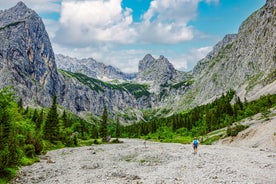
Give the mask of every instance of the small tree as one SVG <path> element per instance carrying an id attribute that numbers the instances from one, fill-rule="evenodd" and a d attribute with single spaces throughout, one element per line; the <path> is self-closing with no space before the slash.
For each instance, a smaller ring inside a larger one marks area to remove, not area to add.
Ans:
<path id="1" fill-rule="evenodd" d="M 118 118 L 117 117 L 116 126 L 116 132 L 115 132 L 117 140 L 121 135 L 120 126 L 120 124 Z"/>
<path id="2" fill-rule="evenodd" d="M 102 117 L 102 122 L 100 128 L 100 134 L 102 138 L 103 142 L 107 142 L 108 141 L 107 138 L 107 118 L 108 120 L 107 109 L 105 105 L 104 108 L 104 109 Z"/>
<path id="3" fill-rule="evenodd" d="M 63 122 L 63 124 L 66 128 L 70 126 L 69 125 L 67 115 L 65 110 L 64 110 L 61 118 Z"/>
<path id="4" fill-rule="evenodd" d="M 44 128 L 44 135 L 45 139 L 49 140 L 49 141 L 53 142 L 57 140 L 58 140 L 59 127 L 58 126 L 59 122 L 58 119 L 57 106 L 56 102 L 58 97 L 54 96 L 51 108 L 47 116 Z"/>
<path id="5" fill-rule="evenodd" d="M 38 130 L 40 129 L 42 124 L 44 120 L 44 111 L 45 110 L 41 109 L 38 119 L 37 118 L 36 126 Z"/>
<path id="6" fill-rule="evenodd" d="M 32 122 L 37 123 L 39 116 L 36 108 L 35 110 L 32 117 Z"/>
<path id="7" fill-rule="evenodd" d="M 23 108 L 23 102 L 22 98 L 20 98 L 17 104 L 19 108 L 19 111 L 22 112 Z"/>

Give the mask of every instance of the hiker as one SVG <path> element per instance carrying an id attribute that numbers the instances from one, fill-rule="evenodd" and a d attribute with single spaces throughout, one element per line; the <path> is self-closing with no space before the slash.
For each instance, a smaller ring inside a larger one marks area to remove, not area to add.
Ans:
<path id="1" fill-rule="evenodd" d="M 192 143 L 193 148 L 194 150 L 194 154 L 197 154 L 197 149 L 200 142 L 198 141 L 196 137 L 194 137 L 194 139 Z"/>

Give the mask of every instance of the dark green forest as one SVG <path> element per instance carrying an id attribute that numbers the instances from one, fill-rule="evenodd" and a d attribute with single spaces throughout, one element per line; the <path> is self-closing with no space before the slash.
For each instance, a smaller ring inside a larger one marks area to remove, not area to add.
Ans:
<path id="1" fill-rule="evenodd" d="M 227 126 L 227 136 L 234 136 L 240 131 L 247 127 L 240 125 L 234 127 L 230 126 L 234 123 L 258 113 L 268 114 L 271 107 L 275 107 L 276 101 L 276 94 L 264 96 L 257 100 L 249 102 L 245 99 L 242 101 L 235 95 L 235 91 L 231 90 L 211 103 L 204 105 L 198 106 L 193 109 L 186 110 L 180 113 L 176 113 L 166 118 L 162 117 L 153 118 L 152 113 L 145 111 L 144 114 L 146 121 L 141 121 L 128 126 L 122 126 L 119 121 L 119 118 L 109 118 L 107 108 L 104 107 L 102 117 L 95 118 L 91 115 L 91 120 L 85 120 L 65 110 L 57 104 L 57 96 L 53 96 L 52 106 L 49 108 L 37 108 L 23 107 L 23 100 L 18 98 L 13 92 L 11 88 L 6 88 L 0 91 L 0 183 L 7 181 L 15 175 L 17 170 L 20 166 L 29 165 L 39 160 L 37 156 L 45 153 L 49 150 L 62 148 L 103 143 L 109 141 L 107 137 L 120 138 L 140 138 L 163 142 L 171 142 L 190 143 L 194 136 L 202 136 L 213 131 Z M 165 109 L 164 114 L 170 111 Z M 119 142 L 117 138 L 114 142 Z"/>

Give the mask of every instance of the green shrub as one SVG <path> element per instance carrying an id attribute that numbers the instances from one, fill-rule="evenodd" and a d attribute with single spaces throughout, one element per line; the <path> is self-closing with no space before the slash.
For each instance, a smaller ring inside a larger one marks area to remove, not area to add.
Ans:
<path id="1" fill-rule="evenodd" d="M 32 158 L 35 156 L 35 146 L 31 144 L 26 144 L 28 145 L 24 145 L 24 151 L 26 156 Z"/>
<path id="2" fill-rule="evenodd" d="M 239 125 L 235 125 L 231 127 L 229 127 L 231 126 L 227 127 L 227 133 L 226 131 L 227 135 L 228 136 L 236 136 L 239 132 L 244 130 L 250 126 L 246 125 L 243 125 L 237 124 Z"/>
<path id="3" fill-rule="evenodd" d="M 117 138 L 115 139 L 114 139 L 110 142 L 113 143 L 123 143 L 123 141 L 121 141 Z"/>

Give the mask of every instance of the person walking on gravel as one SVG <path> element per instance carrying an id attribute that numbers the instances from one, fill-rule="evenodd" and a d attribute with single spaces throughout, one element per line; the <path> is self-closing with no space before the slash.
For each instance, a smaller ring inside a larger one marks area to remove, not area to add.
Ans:
<path id="1" fill-rule="evenodd" d="M 197 154 L 197 150 L 200 142 L 198 141 L 196 137 L 194 137 L 194 139 L 192 143 L 193 148 L 194 150 L 194 154 Z"/>

